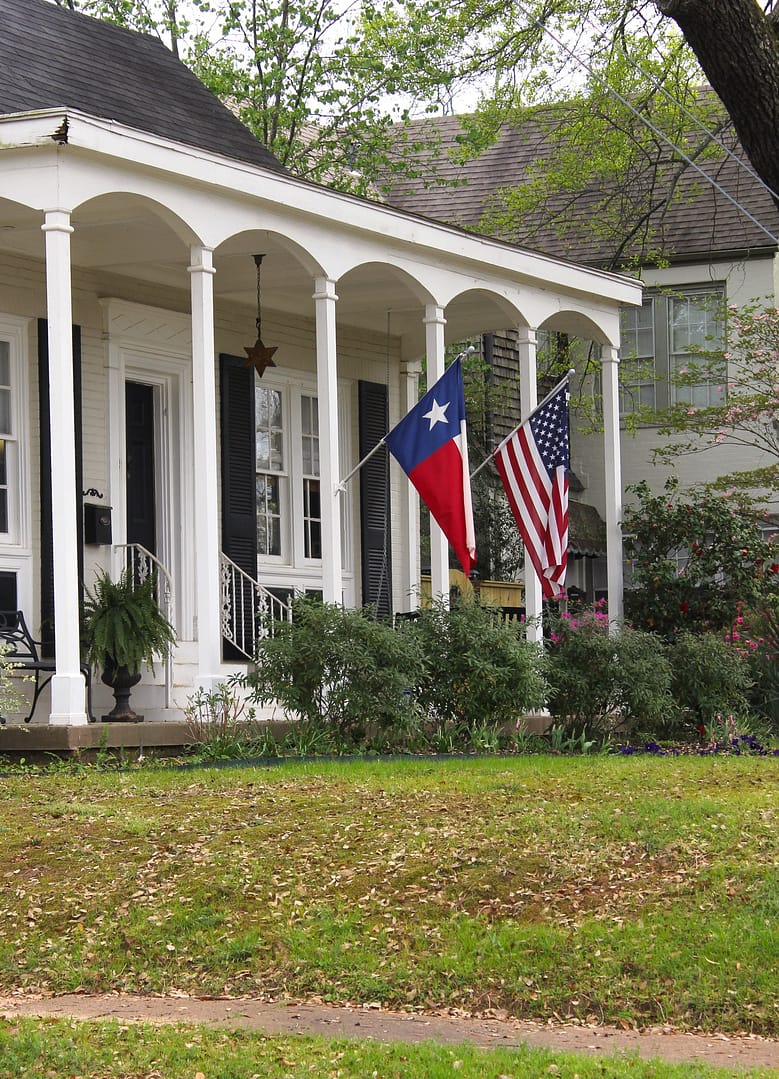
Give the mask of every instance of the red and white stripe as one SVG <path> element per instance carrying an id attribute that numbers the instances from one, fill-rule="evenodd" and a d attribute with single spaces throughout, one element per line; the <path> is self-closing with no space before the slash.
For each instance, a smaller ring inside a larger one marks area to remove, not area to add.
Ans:
<path id="1" fill-rule="evenodd" d="M 557 597 L 564 587 L 567 565 L 568 543 L 568 479 L 564 465 L 558 465 L 551 478 L 540 456 L 530 425 L 525 422 L 495 450 L 494 458 L 503 482 L 512 512 L 532 564 L 541 581 L 544 594 L 547 598 Z"/>

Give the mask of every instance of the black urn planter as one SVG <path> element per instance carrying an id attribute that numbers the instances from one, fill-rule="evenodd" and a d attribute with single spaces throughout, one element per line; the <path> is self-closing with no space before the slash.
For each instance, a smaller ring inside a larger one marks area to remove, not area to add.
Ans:
<path id="1" fill-rule="evenodd" d="M 130 706 L 129 701 L 132 688 L 140 681 L 141 675 L 139 671 L 132 671 L 125 665 L 120 666 L 106 666 L 101 675 L 101 681 L 113 689 L 116 704 L 111 712 L 101 717 L 102 722 L 142 722 L 144 717 L 135 712 Z"/>

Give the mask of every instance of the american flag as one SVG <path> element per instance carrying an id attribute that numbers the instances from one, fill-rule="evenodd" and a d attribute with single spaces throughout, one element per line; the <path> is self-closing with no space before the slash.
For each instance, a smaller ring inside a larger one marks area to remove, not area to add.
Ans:
<path id="1" fill-rule="evenodd" d="M 493 456 L 504 485 L 511 509 L 531 562 L 541 581 L 544 595 L 552 599 L 563 591 L 565 581 L 568 547 L 568 477 L 569 455 L 568 406 L 568 378 L 538 408 L 497 447 Z"/>

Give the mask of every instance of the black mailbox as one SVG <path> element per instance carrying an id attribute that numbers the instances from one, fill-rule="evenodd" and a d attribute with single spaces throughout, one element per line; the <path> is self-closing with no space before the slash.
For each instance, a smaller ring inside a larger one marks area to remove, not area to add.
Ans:
<path id="1" fill-rule="evenodd" d="M 97 504 L 84 503 L 84 543 L 91 545 L 107 545 L 112 543 L 111 507 Z"/>

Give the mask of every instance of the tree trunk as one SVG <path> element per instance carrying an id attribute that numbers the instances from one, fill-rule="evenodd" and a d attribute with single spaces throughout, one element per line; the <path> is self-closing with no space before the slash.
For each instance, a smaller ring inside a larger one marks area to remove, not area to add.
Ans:
<path id="1" fill-rule="evenodd" d="M 779 69 L 779 40 L 773 26 L 755 0 L 654 0 L 660 12 L 676 21 L 712 86 L 728 111 L 741 143 L 755 170 L 772 191 L 779 203 Z"/>

